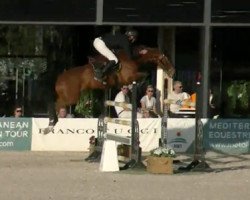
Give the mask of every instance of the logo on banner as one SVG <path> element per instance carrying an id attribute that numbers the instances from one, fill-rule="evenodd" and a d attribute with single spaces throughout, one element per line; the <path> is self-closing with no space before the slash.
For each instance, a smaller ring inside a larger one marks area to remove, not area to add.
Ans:
<path id="1" fill-rule="evenodd" d="M 131 134 L 131 129 L 129 128 L 117 128 L 111 127 L 107 129 L 107 132 L 117 134 Z M 139 129 L 139 133 L 144 134 L 156 134 L 158 133 L 158 129 L 156 128 L 141 128 L 143 129 Z"/>
<path id="2" fill-rule="evenodd" d="M 181 132 L 177 132 L 176 135 L 177 137 L 172 139 L 170 142 L 171 145 L 172 143 L 173 148 L 177 148 L 178 149 L 183 148 L 183 144 L 186 144 L 187 142 L 187 140 L 185 138 L 181 137 Z"/>
<path id="3" fill-rule="evenodd" d="M 55 134 L 94 134 L 95 132 L 95 130 L 93 129 L 82 129 L 66 128 L 62 128 L 58 129 L 52 129 L 50 133 Z M 46 128 L 39 128 L 39 134 L 43 134 L 44 133 L 44 129 Z"/>

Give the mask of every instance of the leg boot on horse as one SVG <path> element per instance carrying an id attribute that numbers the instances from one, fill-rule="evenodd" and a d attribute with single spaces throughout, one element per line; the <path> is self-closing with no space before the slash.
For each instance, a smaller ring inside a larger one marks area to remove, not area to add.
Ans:
<path id="1" fill-rule="evenodd" d="M 118 61 L 116 64 L 116 61 L 112 60 L 108 62 L 103 69 L 103 72 L 104 76 L 108 75 L 109 73 L 115 71 L 118 65 Z"/>
<path id="2" fill-rule="evenodd" d="M 95 79 L 103 83 L 105 83 L 105 80 L 108 74 L 114 70 L 117 65 L 117 63 L 113 60 L 109 61 L 101 70 L 99 67 L 99 69 L 95 71 Z"/>
<path id="3" fill-rule="evenodd" d="M 101 66 L 97 64 L 93 64 L 94 75 L 94 79 L 100 82 L 104 81 L 103 80 L 103 68 L 104 66 L 103 65 Z"/>

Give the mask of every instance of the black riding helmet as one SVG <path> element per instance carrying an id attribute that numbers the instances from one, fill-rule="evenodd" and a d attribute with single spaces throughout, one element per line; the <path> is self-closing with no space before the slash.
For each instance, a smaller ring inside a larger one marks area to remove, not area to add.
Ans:
<path id="1" fill-rule="evenodd" d="M 128 30 L 127 30 L 125 34 L 128 36 L 132 36 L 136 38 L 138 36 L 138 32 L 136 30 L 132 29 Z"/>

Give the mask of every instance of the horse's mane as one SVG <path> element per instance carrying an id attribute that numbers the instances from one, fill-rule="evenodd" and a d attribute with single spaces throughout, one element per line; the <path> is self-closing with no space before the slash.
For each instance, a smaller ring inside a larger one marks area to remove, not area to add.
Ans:
<path id="1" fill-rule="evenodd" d="M 115 52 L 117 53 L 115 53 L 119 60 L 129 60 L 128 56 L 125 51 L 126 50 L 120 49 Z"/>
<path id="2" fill-rule="evenodd" d="M 144 49 L 148 50 L 148 53 L 142 56 L 145 58 L 149 58 L 153 56 L 151 55 L 157 55 L 155 54 L 159 55 L 160 54 L 160 50 L 158 48 L 154 48 L 142 46 L 137 46 L 133 48 L 133 55 L 135 55 L 135 57 L 140 57 L 139 52 L 140 50 Z M 116 54 L 119 59 L 129 59 L 125 51 L 126 50 L 120 49 L 116 51 Z"/>

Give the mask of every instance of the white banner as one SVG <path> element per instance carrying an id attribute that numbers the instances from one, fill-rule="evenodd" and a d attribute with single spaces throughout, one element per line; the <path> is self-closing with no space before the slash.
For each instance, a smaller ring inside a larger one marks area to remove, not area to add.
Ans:
<path id="1" fill-rule="evenodd" d="M 176 152 L 185 152 L 190 148 L 193 143 L 195 139 L 195 118 L 172 118 L 168 119 L 167 128 L 168 132 L 167 140 L 167 144 L 171 146 L 175 151 Z"/>
<path id="2" fill-rule="evenodd" d="M 92 135 L 97 136 L 97 123 L 98 119 L 69 119 L 71 118 L 60 119 L 54 128 L 53 132 L 51 132 L 45 135 L 43 133 L 43 129 L 47 127 L 49 122 L 47 118 L 46 119 L 42 118 L 33 118 L 32 144 L 31 150 L 36 151 L 88 151 L 89 145 L 89 139 Z"/>
<path id="3" fill-rule="evenodd" d="M 65 118 L 67 119 L 59 119 L 59 121 L 54 128 L 54 130 L 46 135 L 43 134 L 43 129 L 47 127 L 48 123 L 48 119 L 42 118 L 33 118 L 32 142 L 32 146 L 31 150 L 36 151 L 88 151 L 89 145 L 89 139 L 92 135 L 97 136 L 97 129 L 98 119 L 94 118 L 90 119 L 85 118 L 79 119 Z M 143 152 L 147 152 L 154 148 L 158 147 L 159 143 L 159 139 L 161 136 L 161 118 L 155 119 L 138 119 L 139 123 L 140 143 Z M 108 123 L 108 133 L 113 133 L 121 135 L 130 135 L 130 127 L 111 123 Z"/>

